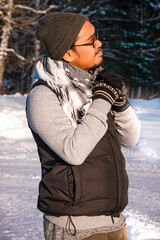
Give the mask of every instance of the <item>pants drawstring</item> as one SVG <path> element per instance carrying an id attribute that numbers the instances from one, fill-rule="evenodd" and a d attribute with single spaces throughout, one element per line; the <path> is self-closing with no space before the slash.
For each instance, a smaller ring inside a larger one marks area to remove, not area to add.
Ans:
<path id="1" fill-rule="evenodd" d="M 112 221 L 113 225 L 115 223 L 114 218 L 114 217 L 118 217 L 119 218 L 120 217 L 120 213 L 115 213 L 117 212 L 113 213 L 111 216 Z"/>
<path id="2" fill-rule="evenodd" d="M 69 215 L 67 219 L 66 227 L 66 231 L 69 235 L 74 236 L 76 235 L 76 228 L 74 224 L 70 215 Z M 73 227 L 73 231 L 71 228 L 71 224 Z"/>
<path id="3" fill-rule="evenodd" d="M 113 216 L 111 214 L 111 218 L 113 225 L 115 223 L 114 220 Z"/>

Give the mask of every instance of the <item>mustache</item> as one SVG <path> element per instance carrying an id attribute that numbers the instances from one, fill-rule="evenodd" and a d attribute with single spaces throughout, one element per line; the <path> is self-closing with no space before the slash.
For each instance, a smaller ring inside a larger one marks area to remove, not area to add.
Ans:
<path id="1" fill-rule="evenodd" d="M 97 55 L 101 50 L 102 52 L 102 48 L 99 48 L 97 52 L 94 54 Z"/>

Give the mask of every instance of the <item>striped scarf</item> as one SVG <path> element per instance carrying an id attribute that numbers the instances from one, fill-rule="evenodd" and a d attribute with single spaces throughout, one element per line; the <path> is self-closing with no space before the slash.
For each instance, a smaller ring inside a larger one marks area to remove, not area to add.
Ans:
<path id="1" fill-rule="evenodd" d="M 51 89 L 56 93 L 61 105 L 63 110 L 71 121 L 72 125 L 76 128 L 78 123 L 82 122 L 82 119 L 86 114 L 92 102 L 92 86 L 94 81 L 96 77 L 96 73 L 100 70 L 98 68 L 94 74 L 89 73 L 82 70 L 74 66 L 63 61 L 57 61 L 53 60 L 47 56 L 45 56 L 37 63 L 34 75 L 34 79 L 32 85 L 37 81 L 41 79 L 47 82 Z"/>

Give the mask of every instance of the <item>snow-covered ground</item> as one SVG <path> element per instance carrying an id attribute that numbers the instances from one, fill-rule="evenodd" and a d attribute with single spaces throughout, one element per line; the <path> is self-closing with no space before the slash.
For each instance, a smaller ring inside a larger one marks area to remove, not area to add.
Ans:
<path id="1" fill-rule="evenodd" d="M 16 95 L 9 96 L 0 96 L 0 240 L 43 240 L 43 234 L 42 214 L 36 208 L 38 189 L 38 183 L 40 179 L 40 165 L 35 144 L 32 138 L 30 131 L 27 126 L 25 115 L 25 104 L 26 96 Z M 127 218 L 127 228 L 129 240 L 151 240 L 160 239 L 160 98 L 148 101 L 144 100 L 130 99 L 130 102 L 140 119 L 142 124 L 142 130 L 141 137 L 138 144 L 133 148 L 122 148 L 126 159 L 128 172 L 130 181 L 129 196 L 129 203 L 124 213 Z"/>

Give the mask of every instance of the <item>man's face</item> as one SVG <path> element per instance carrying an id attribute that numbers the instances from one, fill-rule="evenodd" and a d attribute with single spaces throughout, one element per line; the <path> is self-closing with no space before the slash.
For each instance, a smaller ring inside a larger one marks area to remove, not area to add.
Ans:
<path id="1" fill-rule="evenodd" d="M 97 38 L 94 43 L 94 45 L 74 46 L 72 50 L 72 54 L 73 60 L 69 63 L 75 66 L 80 68 L 85 71 L 90 71 L 88 70 L 93 69 L 101 65 L 103 59 L 102 56 L 103 55 L 102 50 L 102 44 Z M 95 33 L 95 29 L 93 25 L 88 21 L 86 21 L 78 35 L 78 36 L 74 45 L 80 45 L 92 43 Z"/>

